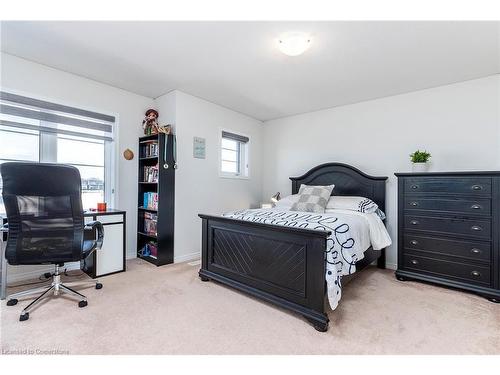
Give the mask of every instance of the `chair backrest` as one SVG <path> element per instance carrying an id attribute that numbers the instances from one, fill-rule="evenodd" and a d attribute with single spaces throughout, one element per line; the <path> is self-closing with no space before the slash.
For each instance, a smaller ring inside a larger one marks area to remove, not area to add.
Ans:
<path id="1" fill-rule="evenodd" d="M 79 171 L 75 167 L 57 164 L 14 162 L 7 162 L 0 165 L 0 171 L 3 181 L 3 198 L 7 215 L 9 230 L 5 256 L 9 264 L 43 264 L 50 263 L 54 264 L 81 260 L 83 237 L 83 210 L 81 198 L 81 180 Z"/>

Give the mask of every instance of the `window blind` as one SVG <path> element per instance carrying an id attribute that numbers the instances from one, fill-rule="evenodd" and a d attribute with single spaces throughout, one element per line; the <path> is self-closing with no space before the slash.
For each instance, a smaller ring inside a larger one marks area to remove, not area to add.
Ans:
<path id="1" fill-rule="evenodd" d="M 113 130 L 115 122 L 115 117 L 108 115 L 45 101 L 10 93 L 4 91 L 0 91 L 0 125 L 9 127 L 27 129 L 74 136 L 80 136 L 109 141 L 113 140 Z"/>
<path id="2" fill-rule="evenodd" d="M 242 143 L 247 143 L 249 142 L 249 138 L 244 136 L 229 132 L 226 131 L 222 131 L 222 137 L 227 139 L 231 139 Z"/>

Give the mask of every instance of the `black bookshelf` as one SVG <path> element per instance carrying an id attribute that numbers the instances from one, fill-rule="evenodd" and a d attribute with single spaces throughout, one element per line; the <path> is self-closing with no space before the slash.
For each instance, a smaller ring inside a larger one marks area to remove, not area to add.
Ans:
<path id="1" fill-rule="evenodd" d="M 174 255 L 174 220 L 175 186 L 175 176 L 173 148 L 173 135 L 157 134 L 139 138 L 138 206 L 137 253 L 138 257 L 158 266 L 173 263 Z M 157 193 L 157 207 L 144 206 L 144 193 Z M 156 233 L 146 231 L 145 219 L 157 215 Z M 149 255 L 144 255 L 143 250 L 147 243 L 156 243 L 157 252 L 156 257 Z M 157 165 L 157 178 L 153 179 L 149 173 L 150 179 L 146 180 L 145 169 L 153 170 Z M 157 153 L 145 152 L 156 147 Z"/>

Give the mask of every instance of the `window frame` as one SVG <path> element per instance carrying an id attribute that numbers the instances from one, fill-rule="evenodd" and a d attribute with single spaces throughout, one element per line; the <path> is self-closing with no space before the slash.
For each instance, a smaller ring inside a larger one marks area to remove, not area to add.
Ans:
<path id="1" fill-rule="evenodd" d="M 218 173 L 220 178 L 235 179 L 241 179 L 245 180 L 250 179 L 250 153 L 251 137 L 244 133 L 230 129 L 220 127 L 218 135 Z M 238 165 L 239 173 L 231 173 L 222 171 L 222 146 L 223 132 L 227 132 L 237 134 L 245 137 L 249 139 L 247 143 L 238 142 L 238 147 L 239 151 L 237 157 L 238 161 L 239 161 Z M 247 172 L 242 174 L 242 170 Z"/>
<path id="2" fill-rule="evenodd" d="M 14 94 L 28 97 L 39 100 L 47 101 L 84 110 L 100 113 L 106 115 L 113 116 L 115 119 L 113 126 L 113 140 L 104 140 L 104 199 L 107 203 L 109 208 L 115 207 L 117 193 L 116 182 L 118 179 L 118 168 L 116 168 L 117 150 L 116 144 L 119 134 L 119 118 L 118 114 L 109 112 L 94 108 L 85 107 L 78 104 L 71 103 L 67 103 L 58 99 L 48 97 L 44 97 L 21 91 L 8 88 L 0 85 L 0 90 L 4 90 Z M 38 158 L 39 163 L 57 163 L 57 138 L 58 134 L 49 132 L 39 131 L 38 138 L 38 149 L 39 153 Z M 25 161 L 12 159 L 8 161 Z M 59 163 L 61 164 L 72 165 L 68 163 Z M 52 148 L 48 146 L 52 142 Z M 81 137 L 85 140 L 85 135 Z"/>

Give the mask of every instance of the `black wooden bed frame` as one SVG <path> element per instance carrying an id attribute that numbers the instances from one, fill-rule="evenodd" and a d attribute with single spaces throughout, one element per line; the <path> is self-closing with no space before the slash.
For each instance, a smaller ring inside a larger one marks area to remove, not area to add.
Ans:
<path id="1" fill-rule="evenodd" d="M 326 240 L 330 232 L 257 223 L 216 216 L 199 214 L 202 221 L 202 264 L 199 274 L 202 281 L 214 280 L 302 315 L 319 331 L 326 332 L 329 320 L 324 307 L 324 301 L 326 288 L 325 275 L 326 268 L 325 259 Z M 312 185 L 328 185 L 335 184 L 334 194 L 346 196 L 363 196 L 371 199 L 385 212 L 385 184 L 388 177 L 375 177 L 367 175 L 356 168 L 342 163 L 328 163 L 317 166 L 300 177 L 291 177 L 293 194 L 297 194 L 301 184 Z M 385 249 L 375 251 L 371 247 L 364 253 L 366 257 L 355 264 L 358 272 L 376 260 L 379 268 L 385 268 Z"/>

